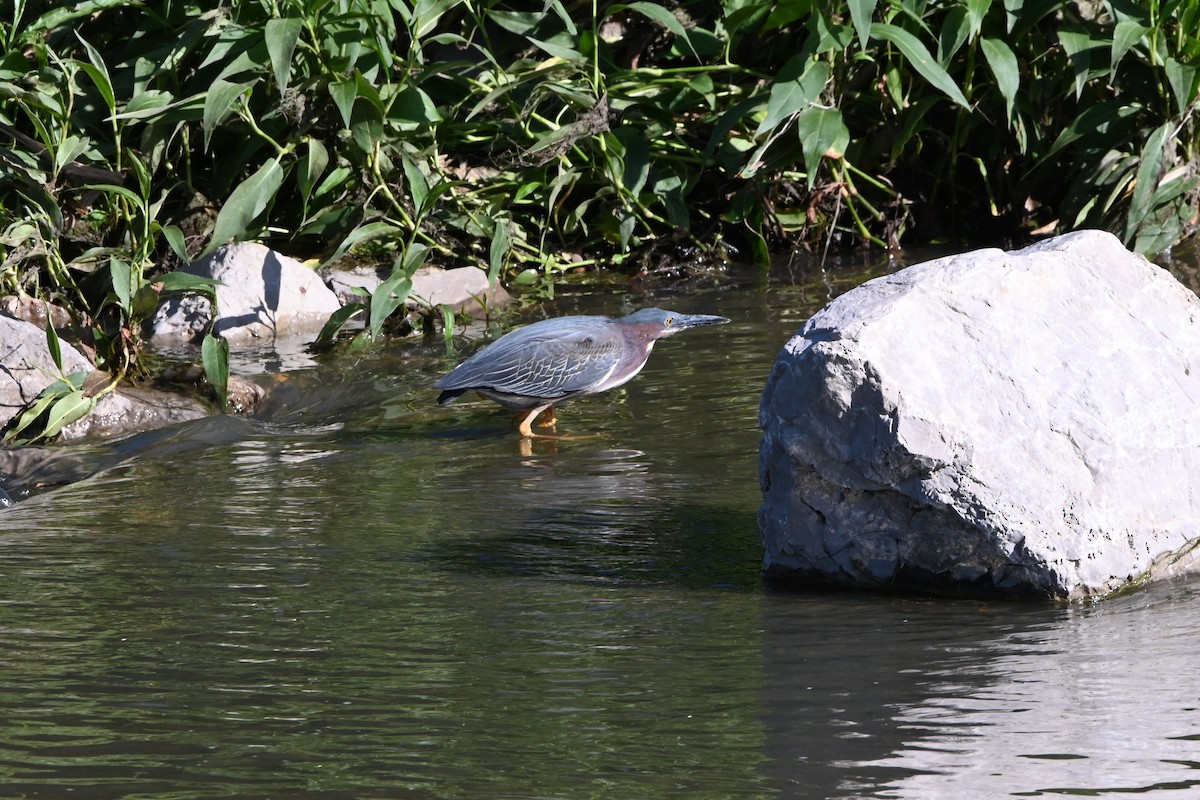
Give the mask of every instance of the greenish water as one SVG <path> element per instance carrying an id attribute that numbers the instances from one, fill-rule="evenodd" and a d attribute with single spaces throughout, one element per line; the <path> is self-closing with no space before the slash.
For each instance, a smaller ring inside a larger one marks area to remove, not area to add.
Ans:
<path id="1" fill-rule="evenodd" d="M 0 797 L 155 798 L 911 798 L 1087 795 L 1200 796 L 1200 636 L 1194 631 L 1200 602 L 1193 584 L 1169 585 L 1097 606 L 1020 605 L 771 590 L 758 579 L 757 397 L 779 347 L 827 297 L 853 281 L 781 266 L 772 276 L 728 273 L 652 295 L 629 291 L 625 302 L 728 315 L 734 323 L 662 341 L 644 372 L 623 390 L 574 404 L 560 412 L 559 433 L 575 437 L 521 446 L 508 416 L 483 401 L 436 408 L 433 381 L 452 364 L 440 342 L 399 342 L 370 357 L 346 357 L 286 375 L 260 419 L 216 418 L 111 443 L 52 449 L 29 480 L 70 483 L 37 491 L 0 515 Z M 548 314 L 615 312 L 613 295 L 579 290 L 554 300 Z"/>

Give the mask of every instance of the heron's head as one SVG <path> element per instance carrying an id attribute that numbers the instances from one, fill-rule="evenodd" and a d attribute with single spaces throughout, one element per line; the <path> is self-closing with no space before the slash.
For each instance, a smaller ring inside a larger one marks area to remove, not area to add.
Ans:
<path id="1" fill-rule="evenodd" d="M 645 308 L 615 321 L 621 324 L 635 327 L 643 335 L 653 340 L 666 337 L 690 328 L 728 323 L 730 319 L 720 316 L 692 314 L 684 314 L 656 308 Z"/>

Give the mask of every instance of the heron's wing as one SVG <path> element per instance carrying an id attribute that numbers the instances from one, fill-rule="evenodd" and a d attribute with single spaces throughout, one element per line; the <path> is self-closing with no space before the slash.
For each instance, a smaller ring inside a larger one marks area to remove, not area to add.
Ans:
<path id="1" fill-rule="evenodd" d="M 607 324 L 588 320 L 569 325 L 551 325 L 535 324 L 506 335 L 460 365 L 436 384 L 437 388 L 446 390 L 486 388 L 499 393 L 551 399 L 585 391 L 599 385 L 620 362 L 624 347 L 620 333 Z"/>

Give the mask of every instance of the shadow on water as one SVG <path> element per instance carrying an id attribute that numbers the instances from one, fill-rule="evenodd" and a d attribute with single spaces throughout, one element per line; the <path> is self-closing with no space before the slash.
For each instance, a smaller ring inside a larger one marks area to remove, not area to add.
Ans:
<path id="1" fill-rule="evenodd" d="M 560 413 L 559 432 L 571 438 L 521 444 L 507 415 L 484 401 L 434 406 L 433 380 L 454 362 L 435 344 L 403 343 L 357 359 L 346 357 L 281 377 L 262 419 L 212 418 L 116 442 L 28 451 L 4 487 L 26 498 L 0 514 L 0 718 L 0 795 L 17 797 L 558 798 L 910 798 L 1062 795 L 1184 797 L 1196 792 L 1200 683 L 1195 674 L 1197 587 L 1165 586 L 1096 606 L 1019 605 L 766 590 L 759 581 L 757 402 L 777 350 L 823 299 L 853 283 L 799 264 L 800 283 L 752 272 L 712 278 L 720 285 L 670 296 L 633 296 L 628 303 L 730 315 L 734 323 L 662 341 L 642 375 L 619 391 L 576 403 Z M 611 299 L 580 292 L 559 297 L 553 314 L 612 312 Z"/>

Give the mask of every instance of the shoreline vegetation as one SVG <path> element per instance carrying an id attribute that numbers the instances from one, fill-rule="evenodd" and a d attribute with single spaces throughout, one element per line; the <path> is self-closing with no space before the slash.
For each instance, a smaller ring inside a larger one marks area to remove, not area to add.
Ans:
<path id="1" fill-rule="evenodd" d="M 1014 240 L 1084 228 L 1108 229 L 1135 251 L 1157 255 L 1196 232 L 1198 221 L 1200 2 L 1159 0 L 1149 3 L 998 0 L 810 0 L 529 4 L 386 0 L 9 0 L 13 23 L 0 29 L 0 293 L 62 306 L 73 321 L 66 335 L 86 344 L 105 379 L 93 393 L 148 378 L 141 331 L 165 292 L 219 292 L 218 286 L 177 270 L 230 241 L 257 241 L 323 269 L 347 256 L 392 266 L 374 295 L 334 316 L 327 339 L 353 314 L 369 313 L 368 336 L 379 336 L 419 266 L 478 267 L 494 282 L 535 284 L 572 269 L 634 271 L 653 264 L 735 261 L 765 264 L 775 251 L 902 247 L 946 240 Z M 206 372 L 227 373 L 228 344 L 209 333 L 202 347 Z M 82 410 L 82 381 L 58 388 Z"/>

